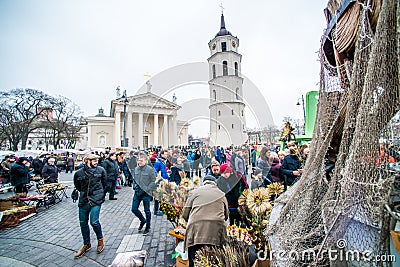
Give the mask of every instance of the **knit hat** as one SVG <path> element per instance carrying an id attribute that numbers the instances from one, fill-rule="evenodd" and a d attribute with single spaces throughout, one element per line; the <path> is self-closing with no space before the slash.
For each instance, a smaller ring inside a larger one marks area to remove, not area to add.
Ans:
<path id="1" fill-rule="evenodd" d="M 94 154 L 89 154 L 85 156 L 84 160 L 86 161 L 87 160 L 92 160 L 100 158 L 96 155 Z"/>
<path id="2" fill-rule="evenodd" d="M 19 157 L 18 160 L 19 163 L 22 163 L 24 161 L 29 161 L 27 157 Z"/>
<path id="3" fill-rule="evenodd" d="M 256 176 L 261 173 L 262 173 L 262 170 L 260 168 L 256 168 L 254 172 L 254 176 Z"/>
<path id="4" fill-rule="evenodd" d="M 216 178 L 210 175 L 206 175 L 203 180 L 203 183 L 207 181 L 215 182 L 216 184 Z"/>
<path id="5" fill-rule="evenodd" d="M 225 163 L 224 165 L 223 163 L 220 167 L 220 172 L 221 174 L 226 173 L 231 173 L 232 171 L 232 169 L 229 164 Z"/>
<path id="6" fill-rule="evenodd" d="M 220 163 L 218 161 L 214 160 L 211 162 L 211 166 L 220 166 Z"/>

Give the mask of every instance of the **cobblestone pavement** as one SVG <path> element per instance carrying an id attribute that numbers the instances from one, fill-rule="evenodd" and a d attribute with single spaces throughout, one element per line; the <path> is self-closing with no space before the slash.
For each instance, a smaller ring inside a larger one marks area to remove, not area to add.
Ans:
<path id="1" fill-rule="evenodd" d="M 41 207 L 36 215 L 22 222 L 16 227 L 11 229 L 0 231 L 0 266 L 109 266 L 118 253 L 139 250 L 147 250 L 147 257 L 145 266 L 174 266 L 175 260 L 170 259 L 175 247 L 175 239 L 167 234 L 172 228 L 172 224 L 166 220 L 165 216 L 152 216 L 151 233 L 145 236 L 137 231 L 139 220 L 131 213 L 131 206 L 133 191 L 131 187 L 122 187 L 116 196 L 119 200 L 113 201 L 107 200 L 102 206 L 100 216 L 105 242 L 105 249 L 101 254 L 97 254 L 95 248 L 88 252 L 81 259 L 74 259 L 74 254 L 82 245 L 82 239 L 79 226 L 77 203 L 73 203 L 70 198 L 65 199 L 47 209 Z M 71 185 L 72 174 L 62 174 L 60 181 Z M 90 226 L 92 245 L 96 246 L 97 242 L 94 232 Z M 67 192 L 68 197 L 73 189 L 69 188 Z"/>

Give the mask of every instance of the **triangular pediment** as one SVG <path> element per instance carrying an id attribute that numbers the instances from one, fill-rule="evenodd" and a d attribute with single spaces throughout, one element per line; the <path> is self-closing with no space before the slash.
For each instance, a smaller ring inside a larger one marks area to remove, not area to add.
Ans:
<path id="1" fill-rule="evenodd" d="M 156 95 L 148 92 L 148 93 L 141 94 L 128 97 L 129 105 L 131 105 L 135 106 L 135 105 L 148 107 L 153 108 L 159 108 L 176 109 L 176 110 L 180 109 L 180 106 L 174 103 Z"/>

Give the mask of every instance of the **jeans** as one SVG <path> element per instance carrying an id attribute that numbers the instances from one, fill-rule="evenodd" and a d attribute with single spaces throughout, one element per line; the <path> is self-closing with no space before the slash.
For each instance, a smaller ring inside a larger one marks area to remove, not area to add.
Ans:
<path id="1" fill-rule="evenodd" d="M 68 173 L 70 171 L 72 173 L 74 169 L 74 166 L 67 166 L 66 169 L 66 173 Z"/>
<path id="2" fill-rule="evenodd" d="M 90 223 L 97 237 L 97 239 L 99 239 L 103 237 L 101 226 L 99 219 L 100 210 L 101 206 L 92 206 L 88 203 L 87 202 L 84 206 L 80 207 L 79 208 L 79 218 L 80 226 L 84 244 L 90 244 L 90 232 L 88 223 L 90 217 Z"/>
<path id="3" fill-rule="evenodd" d="M 106 194 L 108 191 L 109 195 L 109 199 L 113 199 L 115 194 L 116 188 L 116 180 L 107 180 L 104 193 Z"/>
<path id="4" fill-rule="evenodd" d="M 146 222 L 146 229 L 150 229 L 151 217 L 150 204 L 151 196 L 146 193 L 139 195 L 136 192 L 133 197 L 132 204 L 132 208 L 131 210 L 133 214 L 139 218 L 140 222 Z M 141 201 L 143 201 L 143 204 L 146 218 L 145 219 L 143 215 L 139 209 L 139 206 Z"/>
<path id="5" fill-rule="evenodd" d="M 154 199 L 154 207 L 153 211 L 155 215 L 157 211 L 158 213 L 160 210 L 160 206 L 158 200 Z"/>

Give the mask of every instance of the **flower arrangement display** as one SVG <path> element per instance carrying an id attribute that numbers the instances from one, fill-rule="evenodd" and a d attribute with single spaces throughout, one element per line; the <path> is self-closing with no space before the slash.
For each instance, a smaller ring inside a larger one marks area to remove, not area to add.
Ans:
<path id="1" fill-rule="evenodd" d="M 208 246 L 204 247 L 197 251 L 195 260 L 194 261 L 194 266 L 199 267 L 248 267 L 250 264 L 249 250 L 249 246 L 247 246 L 240 241 L 232 237 L 228 237 L 227 243 L 221 248 Z"/>
<path id="2" fill-rule="evenodd" d="M 242 228 L 235 225 L 232 226 L 228 225 L 227 228 L 227 236 L 230 237 L 231 237 L 239 241 L 239 242 L 243 242 L 248 245 L 251 245 L 252 243 L 252 238 L 251 236 L 246 228 Z"/>
<path id="3" fill-rule="evenodd" d="M 167 220 L 171 222 L 175 228 L 182 225 L 182 220 L 180 220 L 184 206 L 187 200 L 190 191 L 191 191 L 200 184 L 200 179 L 195 177 L 193 181 L 188 178 L 183 178 L 179 186 L 174 182 L 169 182 L 165 180 L 161 181 L 154 194 L 154 196 L 160 203 L 160 207 L 166 216 Z"/>
<path id="4" fill-rule="evenodd" d="M 246 231 L 247 231 L 246 235 L 249 235 L 251 240 L 251 244 L 254 244 L 256 251 L 268 251 L 268 243 L 264 232 L 265 232 L 273 205 L 273 201 L 284 191 L 284 186 L 277 183 L 272 183 L 266 188 L 262 187 L 251 191 L 247 189 L 243 192 L 238 201 L 239 205 L 238 211 L 244 219 Z M 236 238 L 242 239 L 241 234 L 235 234 Z M 239 228 L 234 230 L 237 231 L 242 228 Z"/>

